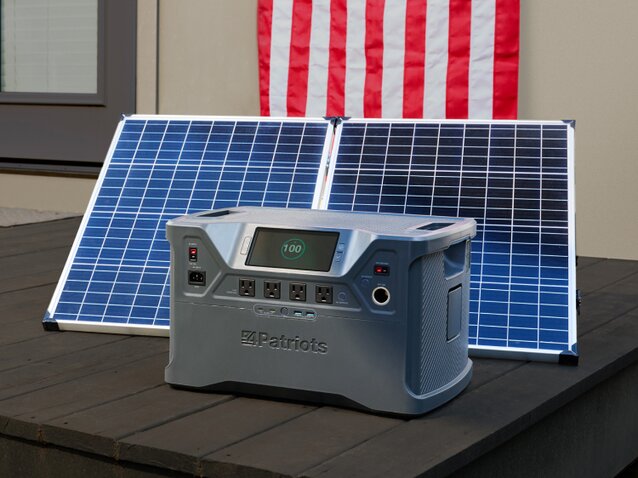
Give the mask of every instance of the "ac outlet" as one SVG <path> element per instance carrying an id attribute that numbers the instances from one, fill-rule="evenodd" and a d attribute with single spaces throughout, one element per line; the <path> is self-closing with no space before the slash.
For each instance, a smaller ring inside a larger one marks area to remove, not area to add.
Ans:
<path id="1" fill-rule="evenodd" d="M 189 271 L 188 276 L 188 284 L 191 285 L 197 285 L 201 286 L 205 285 L 206 281 L 206 275 L 205 271 Z"/>
<path id="2" fill-rule="evenodd" d="M 255 297 L 255 279 L 239 278 L 239 295 L 244 296 L 251 297 Z"/>
<path id="3" fill-rule="evenodd" d="M 281 291 L 281 282 L 277 281 L 264 281 L 264 298 L 280 299 Z"/>
<path id="4" fill-rule="evenodd" d="M 301 301 L 306 302 L 306 283 L 299 283 L 291 282 L 289 286 L 289 299 L 295 301 Z"/>
<path id="5" fill-rule="evenodd" d="M 315 300 L 317 303 L 332 304 L 333 302 L 333 290 L 332 286 L 317 285 L 315 288 Z"/>

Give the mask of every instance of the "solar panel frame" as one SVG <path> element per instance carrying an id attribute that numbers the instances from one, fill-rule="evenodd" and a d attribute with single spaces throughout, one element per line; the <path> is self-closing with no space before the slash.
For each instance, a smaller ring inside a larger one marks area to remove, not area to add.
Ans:
<path id="1" fill-rule="evenodd" d="M 242 116 L 193 116 L 171 115 L 131 115 L 122 117 L 117 127 L 95 186 L 66 262 L 48 308 L 44 317 L 43 324 L 46 330 L 65 330 L 157 336 L 168 336 L 169 330 L 168 319 L 164 325 L 153 325 L 138 323 L 102 322 L 82 320 L 59 320 L 57 310 L 64 290 L 75 263 L 85 233 L 99 205 L 98 201 L 111 167 L 114 163 L 113 158 L 125 128 L 129 122 L 144 121 L 146 126 L 150 122 L 166 122 L 165 131 L 169 126 L 170 122 L 187 122 L 191 124 L 195 122 L 232 122 L 236 125 L 240 123 L 280 123 L 284 125 L 302 124 L 325 125 L 325 136 L 322 147 L 320 160 L 317 167 L 315 181 L 310 208 L 318 207 L 324 183 L 324 176 L 327 169 L 328 154 L 332 143 L 333 128 L 329 120 L 321 118 L 246 117 Z M 168 300 L 168 266 L 165 267 L 166 272 L 163 278 L 163 290 L 157 304 L 158 310 L 167 308 L 169 304 L 161 302 Z M 254 204 L 247 200 L 242 202 L 240 195 L 235 203 L 231 201 L 226 204 L 219 205 L 216 207 L 229 207 L 244 204 Z M 301 153 L 303 133 L 299 145 L 295 165 L 292 172 L 293 178 L 298 171 L 297 166 Z M 188 210 L 179 212 L 175 211 L 170 217 L 176 217 L 195 210 Z M 182 151 L 175 160 L 175 172 L 177 170 Z M 156 241 L 160 229 L 158 224 L 152 241 Z M 271 162 L 271 170 L 276 162 L 274 150 Z M 161 238 L 165 241 L 165 228 L 161 228 Z M 182 149 L 187 141 L 188 130 L 182 142 Z M 130 159 L 129 172 L 134 159 L 134 154 Z M 270 173 L 265 185 L 265 189 L 269 186 Z M 143 131 L 138 140 L 138 146 L 142 141 Z M 218 180 L 220 184 L 223 170 L 223 165 Z M 201 162 L 207 146 L 203 146 Z M 229 151 L 233 141 L 229 139 L 228 145 Z M 167 204 L 169 191 L 167 190 L 165 204 Z M 214 204 L 217 197 L 218 188 L 215 193 Z M 189 201 L 189 207 L 193 197 L 192 192 Z M 158 223 L 166 220 L 159 217 Z M 245 170 L 249 169 L 247 159 Z M 291 193 L 294 185 L 291 179 Z M 112 212 L 114 218 L 116 214 L 115 208 Z M 291 203 L 289 194 L 287 204 Z M 160 213 L 165 214 L 164 207 Z M 142 282 L 140 277 L 138 289 Z M 264 199 L 267 192 L 264 188 Z M 125 260 L 121 260 L 120 268 Z M 161 149 L 158 145 L 158 154 Z M 133 205 L 132 212 L 136 209 Z M 115 286 L 115 278 L 112 285 Z M 95 264 L 94 270 L 98 268 Z"/>
<path id="2" fill-rule="evenodd" d="M 518 127 L 540 127 L 541 132 L 545 127 L 556 127 L 565 128 L 566 140 L 567 230 L 567 331 L 566 346 L 560 350 L 556 349 L 505 346 L 480 344 L 480 331 L 477 321 L 475 343 L 470 338 L 470 354 L 476 356 L 511 358 L 541 361 L 558 361 L 573 362 L 578 355 L 576 331 L 577 310 L 576 305 L 576 265 L 575 232 L 574 163 L 574 123 L 565 121 L 448 120 L 370 119 L 347 118 L 337 125 L 324 196 L 319 207 L 323 209 L 329 209 L 334 184 L 335 174 L 340 160 L 339 152 L 348 146 L 344 140 L 344 128 L 353 125 L 433 125 L 441 127 L 463 126 L 463 135 L 468 126 L 478 127 L 482 125 L 488 126 L 490 136 L 492 130 L 511 125 L 516 132 Z M 461 189 L 465 140 L 463 136 L 461 155 L 461 165 L 459 175 L 457 212 L 460 211 Z M 384 185 L 383 179 L 378 194 L 379 198 L 375 208 L 374 204 L 367 205 L 363 204 L 357 205 L 371 211 L 379 211 L 381 206 L 381 189 Z M 539 314 L 538 328 L 540 337 L 541 284 L 540 267 L 541 254 L 539 254 L 538 305 Z M 405 213 L 409 195 L 409 183 L 406 181 L 403 211 Z M 435 201 L 436 166 L 431 188 L 432 193 L 431 206 Z M 402 212 L 398 203 L 396 207 L 386 208 L 386 212 Z M 510 307 L 508 303 L 507 321 L 508 335 L 507 344 L 509 344 L 509 333 Z M 382 178 L 386 178 L 387 161 L 383 160 Z M 439 141 L 442 137 L 438 134 L 435 154 L 438 158 Z M 540 233 L 542 226 L 539 212 L 539 251 L 541 246 Z M 515 163 L 512 167 L 512 185 L 516 177 Z M 388 133 L 385 156 L 387 159 L 390 137 Z M 514 204 L 515 187 L 512 186 L 512 207 Z M 510 277 L 508 302 L 511 297 L 511 274 Z M 489 171 L 489 142 L 486 166 Z M 337 209 L 348 210 L 346 205 L 340 205 Z M 412 164 L 412 156 L 405 170 L 409 169 Z M 373 200 L 374 192 L 364 199 Z M 355 207 L 356 198 L 353 194 L 352 208 Z M 362 171 L 360 159 L 357 175 Z M 542 167 L 538 167 L 541 181 L 542 179 Z M 362 158 L 365 145 L 361 144 Z M 486 177 L 485 190 L 489 189 Z M 540 152 L 543 147 L 541 134 Z M 512 211 L 512 231 L 514 218 Z M 473 246 L 473 256 L 477 255 Z M 368 149 L 374 151 L 375 145 Z M 512 260 L 510 256 L 510 275 Z M 540 338 L 538 342 L 540 348 Z"/>

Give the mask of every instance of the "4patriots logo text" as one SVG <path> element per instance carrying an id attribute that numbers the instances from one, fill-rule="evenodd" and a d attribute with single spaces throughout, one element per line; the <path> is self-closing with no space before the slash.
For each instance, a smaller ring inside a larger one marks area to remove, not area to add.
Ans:
<path id="1" fill-rule="evenodd" d="M 241 345 L 245 346 L 262 348 L 267 347 L 274 350 L 278 350 L 309 353 L 324 354 L 328 353 L 328 345 L 325 341 L 320 341 L 315 338 L 306 339 L 298 336 L 293 337 L 289 337 L 284 334 L 278 335 L 272 335 L 267 332 L 250 330 L 241 330 Z"/>

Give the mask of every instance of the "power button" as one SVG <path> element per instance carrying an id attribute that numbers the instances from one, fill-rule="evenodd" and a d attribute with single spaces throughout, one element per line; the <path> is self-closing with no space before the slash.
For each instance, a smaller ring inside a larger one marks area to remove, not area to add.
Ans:
<path id="1" fill-rule="evenodd" d="M 189 261 L 192 262 L 197 262 L 198 250 L 196 247 L 189 247 L 188 252 Z"/>

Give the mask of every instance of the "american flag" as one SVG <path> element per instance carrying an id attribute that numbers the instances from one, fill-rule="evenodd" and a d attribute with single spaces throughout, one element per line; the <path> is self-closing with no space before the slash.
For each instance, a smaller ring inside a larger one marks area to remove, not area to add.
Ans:
<path id="1" fill-rule="evenodd" d="M 258 34 L 261 114 L 267 116 L 335 116 L 405 118 L 447 118 L 516 119 L 517 111 L 520 3 L 516 0 L 258 0 Z"/>

